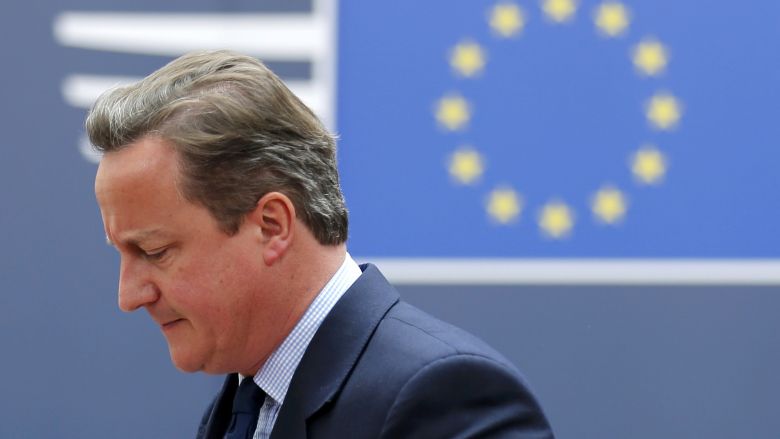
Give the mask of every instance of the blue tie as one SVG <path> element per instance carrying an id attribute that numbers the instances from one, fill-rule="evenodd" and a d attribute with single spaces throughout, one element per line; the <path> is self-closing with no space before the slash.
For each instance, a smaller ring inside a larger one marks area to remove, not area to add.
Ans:
<path id="1" fill-rule="evenodd" d="M 225 439 L 251 439 L 254 434 L 258 420 L 260 408 L 261 408 L 265 398 L 265 393 L 254 382 L 252 377 L 246 377 L 241 382 L 237 390 L 233 400 L 232 415 L 228 430 L 225 435 Z"/>

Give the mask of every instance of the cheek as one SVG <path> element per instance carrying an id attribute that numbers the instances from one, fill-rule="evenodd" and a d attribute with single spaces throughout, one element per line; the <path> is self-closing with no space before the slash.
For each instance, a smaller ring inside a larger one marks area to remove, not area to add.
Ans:
<path id="1" fill-rule="evenodd" d="M 208 332 L 220 339 L 236 336 L 246 325 L 254 303 L 254 292 L 263 288 L 253 274 L 257 272 L 257 260 L 253 260 L 248 250 L 239 247 L 237 242 L 223 242 L 221 246 L 215 244 L 205 248 L 192 249 L 191 253 L 183 256 L 179 266 L 174 268 L 171 287 L 175 288 L 176 303 L 171 303 L 181 314 L 192 320 L 193 325 L 202 333 Z"/>
<path id="2" fill-rule="evenodd" d="M 220 330 L 230 327 L 233 322 L 241 318 L 251 307 L 251 291 L 255 286 L 253 281 L 248 275 L 250 268 L 242 260 L 232 260 L 215 255 L 214 259 L 205 259 L 207 263 L 191 267 L 187 270 L 191 273 L 183 285 L 188 289 L 188 295 L 189 306 L 203 318 L 224 326 Z"/>
<path id="3" fill-rule="evenodd" d="M 173 270 L 174 274 L 169 279 L 165 294 L 173 308 L 195 323 L 202 324 L 229 312 L 226 308 L 228 304 L 224 299 L 226 287 L 230 273 L 226 273 L 215 263 L 210 263 L 209 258 L 199 258 L 196 263 L 182 264 Z"/>

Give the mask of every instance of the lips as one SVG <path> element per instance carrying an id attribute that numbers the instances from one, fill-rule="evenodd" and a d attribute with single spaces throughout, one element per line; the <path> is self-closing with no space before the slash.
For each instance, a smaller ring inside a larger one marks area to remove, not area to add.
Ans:
<path id="1" fill-rule="evenodd" d="M 176 326 L 179 323 L 185 319 L 176 319 L 171 321 L 170 321 L 161 325 L 162 330 L 165 331 L 169 330 Z"/>

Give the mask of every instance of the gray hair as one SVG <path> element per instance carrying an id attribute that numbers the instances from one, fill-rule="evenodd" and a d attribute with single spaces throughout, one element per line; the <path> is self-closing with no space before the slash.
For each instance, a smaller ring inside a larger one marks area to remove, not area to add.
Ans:
<path id="1" fill-rule="evenodd" d="M 268 192 L 279 191 L 291 199 L 298 215 L 322 245 L 334 245 L 346 242 L 348 219 L 337 170 L 335 140 L 311 111 L 274 74 L 255 58 L 227 51 L 210 51 L 186 54 L 134 84 L 106 92 L 95 103 L 86 120 L 86 130 L 92 144 L 102 153 L 116 151 L 148 135 L 158 136 L 171 142 L 178 153 L 181 172 L 177 181 L 184 196 L 192 202 L 200 203 L 208 209 L 225 233 L 235 234 L 247 213 L 253 210 L 258 200 Z"/>

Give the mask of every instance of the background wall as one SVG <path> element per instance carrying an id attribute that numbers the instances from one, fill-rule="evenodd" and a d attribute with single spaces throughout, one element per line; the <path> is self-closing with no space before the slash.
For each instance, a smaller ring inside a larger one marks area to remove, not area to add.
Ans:
<path id="1" fill-rule="evenodd" d="M 691 0 L 607 3 L 585 0 L 578 2 L 357 2 L 266 1 L 36 0 L 6 4 L 0 17 L 0 98 L 0 347 L 0 437 L 192 437 L 200 414 L 222 379 L 178 373 L 170 363 L 164 340 L 145 313 L 125 315 L 116 308 L 117 256 L 106 244 L 92 189 L 95 163 L 82 144 L 84 109 L 105 83 L 147 74 L 208 35 L 259 55 L 300 93 L 340 135 L 340 166 L 351 217 L 350 252 L 360 260 L 378 260 L 407 300 L 486 339 L 519 365 L 533 384 L 560 438 L 773 438 L 780 427 L 774 403 L 779 390 L 780 251 L 777 147 L 780 86 L 780 5 L 768 0 L 698 2 Z M 237 40 L 230 26 L 215 30 L 206 25 L 250 18 L 262 23 L 282 12 L 286 29 L 312 34 L 295 41 L 262 31 Z M 486 284 L 481 272 L 502 262 L 504 281 Z M 165 14 L 160 27 L 138 24 L 150 14 Z M 472 263 L 467 269 L 453 268 L 458 261 Z M 409 262 L 424 274 L 409 274 Z M 168 27 L 167 35 L 150 31 Z"/>

